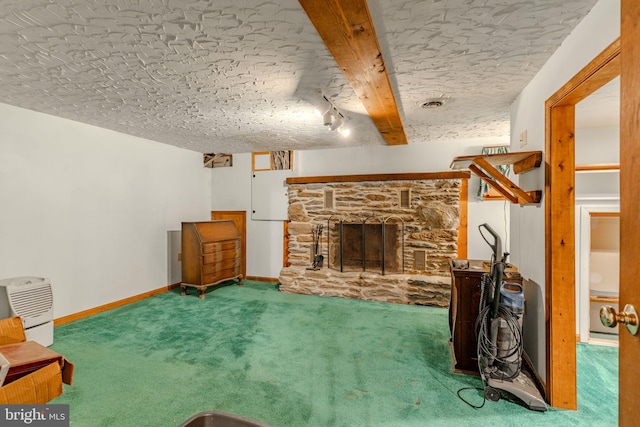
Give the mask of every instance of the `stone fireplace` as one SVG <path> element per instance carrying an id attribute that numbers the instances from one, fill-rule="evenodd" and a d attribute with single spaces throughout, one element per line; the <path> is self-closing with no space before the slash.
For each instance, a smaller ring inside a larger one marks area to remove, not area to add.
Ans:
<path id="1" fill-rule="evenodd" d="M 280 272 L 280 290 L 284 292 L 344 297 L 379 301 L 448 307 L 451 283 L 448 260 L 458 258 L 459 236 L 466 236 L 466 215 L 460 215 L 461 201 L 466 212 L 466 193 L 468 173 L 456 171 L 436 173 L 288 178 L 289 212 L 287 264 Z M 316 262 L 320 257 L 321 265 Z"/>

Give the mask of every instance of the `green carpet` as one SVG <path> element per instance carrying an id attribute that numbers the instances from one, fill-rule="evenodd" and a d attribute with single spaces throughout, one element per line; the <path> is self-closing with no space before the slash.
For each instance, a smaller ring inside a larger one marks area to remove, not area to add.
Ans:
<path id="1" fill-rule="evenodd" d="M 53 349 L 75 363 L 74 385 L 64 387 L 64 393 L 52 403 L 69 403 L 72 426 L 176 426 L 198 412 L 216 410 L 241 415 L 276 427 L 329 426 L 470 426 L 615 425 L 617 421 L 617 368 L 598 363 L 600 359 L 617 359 L 617 348 L 578 345 L 579 410 L 538 413 L 506 401 L 488 402 L 480 409 L 471 408 L 456 396 L 459 388 L 482 385 L 477 377 L 451 373 L 447 309 L 443 309 L 281 293 L 274 284 L 246 281 L 243 286 L 230 285 L 208 290 L 205 300 L 199 300 L 193 292 L 184 298 L 175 290 L 56 328 Z M 463 396 L 477 404 L 483 402 L 480 393 L 468 390 Z"/>

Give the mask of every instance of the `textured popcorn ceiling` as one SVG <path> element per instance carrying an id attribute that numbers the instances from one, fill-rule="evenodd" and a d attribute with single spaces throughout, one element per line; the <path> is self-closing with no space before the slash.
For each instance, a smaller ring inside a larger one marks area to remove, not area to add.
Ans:
<path id="1" fill-rule="evenodd" d="M 0 102 L 59 116 L 201 152 L 238 152 L 352 146 L 385 145 L 382 139 L 296 0 L 264 1 L 228 0 L 1 0 L 0 5 Z M 368 3 L 410 144 L 445 139 L 506 136 L 509 132 L 509 105 L 595 3 L 591 0 L 373 0 Z M 347 116 L 352 132 L 348 139 L 328 130 L 313 113 L 322 92 Z M 424 109 L 420 105 L 430 98 L 444 98 L 445 104 L 439 109 Z"/>

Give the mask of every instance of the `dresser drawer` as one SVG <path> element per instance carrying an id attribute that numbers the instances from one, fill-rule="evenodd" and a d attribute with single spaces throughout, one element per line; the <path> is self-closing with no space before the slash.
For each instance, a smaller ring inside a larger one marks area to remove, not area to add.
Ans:
<path id="1" fill-rule="evenodd" d="M 234 250 L 240 248 L 240 241 L 236 239 L 237 240 L 232 240 L 216 242 L 206 243 L 202 244 L 202 253 L 205 254 L 228 250 Z"/>
<path id="2" fill-rule="evenodd" d="M 212 243 L 206 243 L 202 244 L 202 252 L 203 254 L 207 254 L 216 252 L 220 251 L 222 242 L 214 242 Z"/>
<path id="3" fill-rule="evenodd" d="M 225 279 L 229 279 L 235 277 L 240 274 L 239 271 L 239 267 L 226 268 L 228 269 L 219 270 L 211 274 L 203 274 L 203 284 L 214 283 Z"/>
<path id="4" fill-rule="evenodd" d="M 202 255 L 202 264 L 212 264 L 231 259 L 236 259 L 238 256 L 238 251 L 234 249 L 230 249 Z"/>
<path id="5" fill-rule="evenodd" d="M 216 271 L 236 268 L 240 266 L 240 260 L 236 258 L 231 258 L 218 261 L 213 263 L 203 264 L 202 271 L 203 275 L 207 275 L 214 274 Z"/>

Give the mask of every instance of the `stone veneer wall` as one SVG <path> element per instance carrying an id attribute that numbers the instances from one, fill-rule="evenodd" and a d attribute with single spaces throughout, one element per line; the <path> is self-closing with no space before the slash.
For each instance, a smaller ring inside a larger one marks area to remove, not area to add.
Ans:
<path id="1" fill-rule="evenodd" d="M 412 180 L 289 184 L 289 239 L 288 256 L 289 266 L 282 269 L 280 275 L 280 290 L 285 292 L 354 298 L 399 303 L 449 307 L 451 281 L 448 260 L 457 258 L 457 248 L 461 179 L 433 179 L 429 180 Z M 374 271 L 339 271 L 339 266 L 327 267 L 327 222 L 330 218 L 334 226 L 341 217 L 345 223 L 360 223 L 364 217 L 372 217 L 371 222 L 376 223 L 389 216 L 401 217 L 404 221 L 405 257 L 405 272 L 381 274 Z M 324 226 L 322 249 L 325 259 L 323 268 L 315 271 L 310 270 L 313 240 L 312 231 L 319 223 Z M 425 252 L 425 269 L 419 269 L 414 263 L 416 250 Z M 410 190 L 409 207 L 400 207 L 400 195 L 402 190 Z M 325 207 L 325 194 L 327 190 L 333 191 L 333 207 Z"/>

